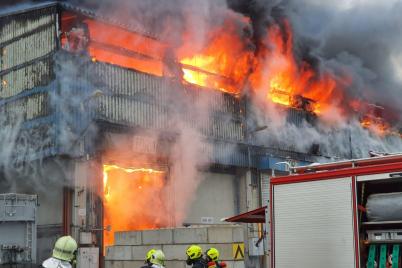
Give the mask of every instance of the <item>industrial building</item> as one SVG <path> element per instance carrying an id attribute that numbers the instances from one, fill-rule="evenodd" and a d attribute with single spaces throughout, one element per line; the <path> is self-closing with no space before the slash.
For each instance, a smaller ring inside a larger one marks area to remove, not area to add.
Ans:
<path id="1" fill-rule="evenodd" d="M 71 234 L 82 246 L 100 248 L 100 266 L 104 266 L 105 246 L 114 245 L 114 233 L 120 231 L 135 231 L 186 226 L 198 226 L 203 237 L 193 243 L 209 244 L 211 230 L 204 230 L 199 226 L 225 224 L 221 219 L 266 205 L 269 199 L 268 185 L 272 170 L 285 171 L 286 167 L 275 164 L 290 159 L 299 165 L 321 161 L 317 155 L 300 153 L 284 148 L 268 148 L 251 142 L 251 136 L 267 127 L 253 124 L 249 100 L 245 97 L 181 82 L 176 75 L 175 64 L 151 51 L 138 51 L 136 46 L 120 46 L 103 37 L 101 29 L 109 28 L 139 42 L 139 46 L 152 47 L 163 46 L 156 36 L 90 10 L 62 3 L 53 2 L 18 6 L 0 11 L 0 103 L 2 128 L 0 138 L 7 149 L 2 152 L 0 183 L 0 193 L 15 193 L 37 195 L 36 223 L 37 227 L 36 254 L 31 259 L 38 263 L 48 257 L 57 237 L 64 234 Z M 260 225 L 244 225 L 245 234 L 221 243 L 245 242 L 247 267 L 260 267 L 264 252 L 261 238 L 264 232 Z M 313 121 L 314 115 L 303 109 L 289 108 L 288 119 L 296 124 L 307 118 Z M 165 232 L 181 232 L 179 227 Z M 117 244 L 125 240 L 117 234 Z"/>

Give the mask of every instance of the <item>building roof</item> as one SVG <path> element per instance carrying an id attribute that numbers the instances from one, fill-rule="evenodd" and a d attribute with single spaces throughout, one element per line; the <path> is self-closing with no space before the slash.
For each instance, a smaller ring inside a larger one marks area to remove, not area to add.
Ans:
<path id="1" fill-rule="evenodd" d="M 19 14 L 34 10 L 48 7 L 57 5 L 57 1 L 48 1 L 44 2 L 33 2 L 21 3 L 14 5 L 7 6 L 0 9 L 0 17 L 2 17 L 12 15 Z"/>
<path id="2" fill-rule="evenodd" d="M 7 6 L 0 9 L 0 17 L 14 15 L 23 13 L 52 6 L 59 6 L 64 9 L 81 14 L 84 16 L 102 21 L 103 22 L 111 24 L 142 35 L 154 39 L 158 39 L 156 35 L 145 29 L 138 24 L 134 25 L 120 19 L 120 18 L 111 16 L 99 10 L 95 10 L 75 4 L 70 3 L 66 2 L 54 1 L 46 1 L 44 2 L 30 2 Z"/>
<path id="3" fill-rule="evenodd" d="M 139 25 L 130 24 L 129 22 L 123 21 L 120 18 L 111 16 L 99 10 L 94 10 L 87 7 L 80 6 L 78 5 L 65 2 L 59 2 L 60 6 L 65 9 L 68 10 L 79 13 L 85 16 L 99 20 L 125 29 L 133 32 L 138 33 L 149 38 L 158 39 L 157 36 L 143 28 Z"/>

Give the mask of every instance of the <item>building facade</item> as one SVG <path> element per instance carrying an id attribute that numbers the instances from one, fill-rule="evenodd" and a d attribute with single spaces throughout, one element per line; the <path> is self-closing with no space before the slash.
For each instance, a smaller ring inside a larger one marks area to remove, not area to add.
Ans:
<path id="1" fill-rule="evenodd" d="M 251 142 L 250 135 L 258 129 L 250 124 L 248 100 L 243 97 L 182 82 L 175 75 L 175 64 L 157 54 L 148 54 L 104 37 L 97 29 L 110 27 L 150 46 L 159 46 L 162 42 L 148 33 L 138 31 L 113 19 L 82 8 L 58 3 L 46 3 L 21 6 L 0 12 L 0 104 L 2 129 L 0 133 L 4 150 L 1 163 L 0 192 L 18 192 L 38 195 L 40 205 L 38 209 L 38 262 L 47 257 L 56 238 L 63 234 L 71 234 L 81 243 L 82 233 L 91 234 L 92 244 L 100 248 L 113 243 L 113 232 L 189 225 L 222 224 L 221 219 L 259 207 L 268 202 L 267 183 L 273 169 L 286 171 L 275 163 L 291 159 L 299 163 L 317 162 L 317 157 L 292 151 L 255 145 Z M 249 225 L 245 235 L 251 246 L 245 248 L 250 258 L 250 267 L 259 265 L 258 250 L 253 246 L 263 233 L 260 226 Z M 115 207 L 134 207 L 128 214 L 130 218 L 146 219 L 141 224 L 135 223 L 131 226 L 124 226 L 114 220 L 125 213 Z M 289 110 L 289 119 L 297 124 L 311 115 L 301 109 Z M 158 205 L 143 196 L 160 196 Z M 120 188 L 121 178 L 126 179 L 129 190 Z M 120 197 L 112 196 L 114 187 L 124 194 Z M 133 182 L 144 180 L 142 185 Z M 148 210 L 156 213 L 143 213 Z"/>

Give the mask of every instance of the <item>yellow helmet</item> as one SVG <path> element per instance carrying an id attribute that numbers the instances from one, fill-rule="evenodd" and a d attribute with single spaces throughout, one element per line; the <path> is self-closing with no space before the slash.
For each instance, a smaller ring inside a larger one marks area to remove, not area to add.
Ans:
<path id="1" fill-rule="evenodd" d="M 75 254 L 77 250 L 77 244 L 75 240 L 70 236 L 64 236 L 59 238 L 56 242 L 53 250 L 53 254 L 52 256 L 57 259 L 66 261 L 70 262 L 74 260 L 75 258 Z"/>
<path id="2" fill-rule="evenodd" d="M 215 248 L 209 248 L 206 252 L 206 254 L 210 260 L 215 261 L 217 261 L 219 257 L 219 251 Z"/>
<path id="3" fill-rule="evenodd" d="M 146 262 L 149 262 L 151 260 L 152 256 L 152 255 L 156 250 L 157 249 L 152 249 L 148 251 L 146 255 Z"/>
<path id="4" fill-rule="evenodd" d="M 192 245 L 187 249 L 186 253 L 189 259 L 193 260 L 198 259 L 201 257 L 202 257 L 202 250 L 200 246 L 196 245 Z"/>
<path id="5" fill-rule="evenodd" d="M 163 250 L 155 250 L 152 254 L 151 256 L 150 263 L 154 264 L 158 264 L 164 266 L 165 256 L 163 252 L 161 251 Z"/>

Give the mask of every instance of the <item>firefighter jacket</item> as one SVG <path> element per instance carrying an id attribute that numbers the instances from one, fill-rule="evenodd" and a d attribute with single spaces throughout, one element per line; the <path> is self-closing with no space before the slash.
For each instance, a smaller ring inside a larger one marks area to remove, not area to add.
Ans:
<path id="1" fill-rule="evenodd" d="M 204 259 L 201 258 L 197 260 L 192 260 L 189 262 L 188 260 L 187 263 L 188 265 L 192 265 L 192 268 L 208 268 L 208 264 L 207 263 Z"/>
<path id="2" fill-rule="evenodd" d="M 59 260 L 55 258 L 51 257 L 43 262 L 42 265 L 43 268 L 72 268 L 72 266 L 69 262 L 61 260 Z"/>
<path id="3" fill-rule="evenodd" d="M 215 261 L 217 262 L 213 261 L 209 261 L 211 262 L 208 262 L 208 268 L 226 268 L 227 266 L 225 262 L 221 262 Z"/>
<path id="4" fill-rule="evenodd" d="M 141 267 L 142 268 L 166 268 L 164 266 L 157 264 L 147 264 Z"/>

